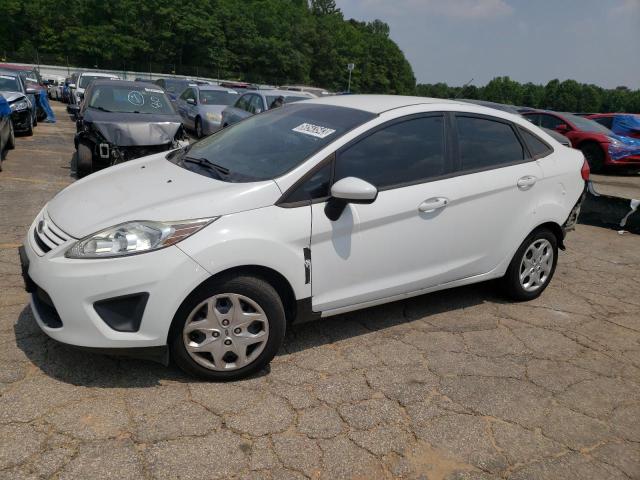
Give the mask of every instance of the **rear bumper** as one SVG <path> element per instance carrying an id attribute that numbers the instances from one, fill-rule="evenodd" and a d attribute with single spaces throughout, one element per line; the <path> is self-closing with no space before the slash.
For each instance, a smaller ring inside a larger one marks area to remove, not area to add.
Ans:
<path id="1" fill-rule="evenodd" d="M 582 193 L 580 197 L 572 209 L 566 221 L 562 226 L 563 240 L 568 232 L 575 230 L 575 226 L 579 217 L 582 204 L 587 194 L 589 182 L 585 182 L 585 186 Z M 563 243 L 559 248 L 564 249 Z"/>

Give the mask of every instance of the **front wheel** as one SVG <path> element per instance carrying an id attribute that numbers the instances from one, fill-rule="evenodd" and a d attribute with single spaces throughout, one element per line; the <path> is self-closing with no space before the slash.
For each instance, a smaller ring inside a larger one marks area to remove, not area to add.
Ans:
<path id="1" fill-rule="evenodd" d="M 10 123 L 10 132 L 7 144 L 7 149 L 10 150 L 15 149 L 15 133 L 13 125 L 13 123 Z"/>
<path id="2" fill-rule="evenodd" d="M 224 381 L 240 379 L 258 371 L 267 365 L 276 354 L 284 339 L 286 324 L 284 309 L 281 299 L 275 289 L 267 282 L 259 278 L 247 276 L 239 276 L 206 283 L 197 289 L 183 303 L 174 317 L 169 342 L 172 357 L 178 366 L 188 374 L 209 380 Z"/>
<path id="3" fill-rule="evenodd" d="M 90 146 L 83 142 L 79 142 L 78 144 L 76 156 L 76 172 L 78 179 L 88 175 L 92 173 L 93 167 L 93 152 Z"/>
<path id="4" fill-rule="evenodd" d="M 520 246 L 513 258 L 502 281 L 505 292 L 511 298 L 517 301 L 525 301 L 537 298 L 545 290 L 554 274 L 557 262 L 558 251 L 557 239 L 553 233 L 544 227 L 531 233 Z"/>
<path id="5" fill-rule="evenodd" d="M 199 139 L 203 137 L 203 131 L 202 122 L 200 118 L 201 117 L 197 117 L 195 121 L 195 129 L 196 137 Z"/>

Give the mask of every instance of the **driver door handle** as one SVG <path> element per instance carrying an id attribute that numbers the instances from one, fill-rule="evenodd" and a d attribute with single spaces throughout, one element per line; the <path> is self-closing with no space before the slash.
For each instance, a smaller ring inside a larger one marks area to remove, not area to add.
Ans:
<path id="1" fill-rule="evenodd" d="M 518 179 L 517 184 L 518 188 L 522 190 L 528 190 L 534 186 L 537 180 L 536 176 L 528 175 L 522 177 Z"/>
<path id="2" fill-rule="evenodd" d="M 424 213 L 430 213 L 440 209 L 444 208 L 448 205 L 449 201 L 446 197 L 435 197 L 426 200 L 421 203 L 418 208 L 419 212 Z"/>

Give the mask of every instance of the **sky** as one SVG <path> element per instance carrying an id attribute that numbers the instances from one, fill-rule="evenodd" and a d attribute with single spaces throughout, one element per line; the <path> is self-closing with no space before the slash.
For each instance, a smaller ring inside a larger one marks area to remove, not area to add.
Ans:
<path id="1" fill-rule="evenodd" d="M 462 85 L 474 79 L 472 84 L 480 86 L 497 76 L 508 76 L 520 82 L 545 83 L 555 78 L 576 80 L 582 83 L 591 83 L 607 88 L 625 85 L 633 89 L 640 89 L 640 0 L 335 0 L 345 17 L 365 21 L 380 19 L 390 25 L 390 36 L 400 47 L 411 64 L 418 83 L 446 82 L 450 85 Z"/>

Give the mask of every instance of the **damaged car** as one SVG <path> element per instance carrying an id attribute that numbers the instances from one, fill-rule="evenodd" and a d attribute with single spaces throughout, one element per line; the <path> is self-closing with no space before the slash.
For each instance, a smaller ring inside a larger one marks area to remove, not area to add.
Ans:
<path id="1" fill-rule="evenodd" d="M 76 150 L 76 170 L 78 177 L 86 176 L 94 171 L 133 159 L 185 146 L 188 142 L 181 120 L 164 91 L 153 86 L 122 80 L 95 80 L 86 91 L 85 98 L 80 110 L 75 140 Z"/>
<path id="2" fill-rule="evenodd" d="M 27 88 L 18 74 L 8 74 L 0 72 L 0 93 L 7 101 L 11 111 L 11 119 L 14 131 L 28 135 L 33 135 L 33 129 L 37 123 L 35 105 L 33 98 L 33 91 Z"/>

